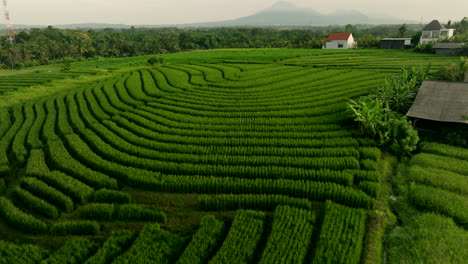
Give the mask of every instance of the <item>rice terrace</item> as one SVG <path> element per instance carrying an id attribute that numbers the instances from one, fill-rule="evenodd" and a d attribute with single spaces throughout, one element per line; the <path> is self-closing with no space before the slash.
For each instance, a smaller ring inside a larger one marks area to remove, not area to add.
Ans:
<path id="1" fill-rule="evenodd" d="M 349 100 L 364 96 L 382 84 L 388 75 L 400 75 L 402 67 L 431 65 L 432 72 L 458 58 L 398 51 L 367 50 L 335 51 L 300 49 L 227 49 L 160 55 L 165 61 L 152 66 L 147 64 L 148 56 L 74 63 L 71 71 L 61 72 L 57 66 L 40 66 L 14 74 L 0 76 L 1 97 L 0 128 L 0 263 L 379 263 L 384 250 L 383 238 L 387 224 L 395 224 L 395 216 L 390 210 L 390 196 L 409 194 L 410 207 L 425 213 L 423 221 L 436 221 L 445 232 L 453 232 L 464 243 L 458 247 L 466 252 L 451 258 L 456 261 L 466 256 L 468 150 L 437 143 L 425 143 L 421 151 L 399 173 L 407 172 L 414 184 L 398 193 L 392 191 L 392 183 L 398 160 L 377 148 L 375 141 L 365 137 L 356 127 L 346 106 Z M 385 250 L 386 254 L 401 251 L 398 243 Z M 393 238 L 403 235 L 394 232 Z M 443 174 L 446 180 L 438 179 Z"/>

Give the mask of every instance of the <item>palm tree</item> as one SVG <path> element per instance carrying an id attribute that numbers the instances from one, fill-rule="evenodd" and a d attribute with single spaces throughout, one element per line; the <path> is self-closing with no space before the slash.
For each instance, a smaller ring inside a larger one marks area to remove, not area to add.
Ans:
<path id="1" fill-rule="evenodd" d="M 399 37 L 404 37 L 404 35 L 408 30 L 408 28 L 406 24 L 401 24 L 403 25 L 398 26 L 397 31 L 398 29 Z"/>

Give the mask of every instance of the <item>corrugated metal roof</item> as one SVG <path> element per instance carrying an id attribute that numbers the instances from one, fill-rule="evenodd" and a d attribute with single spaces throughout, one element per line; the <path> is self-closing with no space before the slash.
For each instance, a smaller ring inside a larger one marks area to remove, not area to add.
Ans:
<path id="1" fill-rule="evenodd" d="M 332 40 L 348 40 L 352 33 L 330 33 L 328 37 L 324 40 L 325 43 Z"/>
<path id="2" fill-rule="evenodd" d="M 468 83 L 462 82 L 429 81 L 424 81 L 412 106 L 406 116 L 430 120 L 462 123 L 468 124 L 468 120 L 463 117 L 468 117 Z"/>
<path id="3" fill-rule="evenodd" d="M 422 29 L 425 31 L 434 30 L 446 29 L 445 28 L 444 26 L 440 24 L 438 20 L 434 20 L 432 21 Z"/>
<path id="4" fill-rule="evenodd" d="M 464 43 L 436 43 L 433 48 L 436 49 L 458 49 L 463 47 Z"/>

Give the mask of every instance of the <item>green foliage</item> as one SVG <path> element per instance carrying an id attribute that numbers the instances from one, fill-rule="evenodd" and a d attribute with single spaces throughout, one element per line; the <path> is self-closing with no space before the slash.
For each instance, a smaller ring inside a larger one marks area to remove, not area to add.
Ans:
<path id="1" fill-rule="evenodd" d="M 452 219 L 431 213 L 426 213 L 419 216 L 412 224 L 402 227 L 397 227 L 389 236 L 388 263 L 393 264 L 403 264 L 426 263 L 436 264 L 441 263 L 465 263 L 468 256 L 468 232 L 454 223 Z"/>
<path id="2" fill-rule="evenodd" d="M 164 212 L 157 210 L 148 209 L 140 205 L 130 204 L 125 204 L 120 206 L 120 210 L 119 210 L 117 218 L 120 220 L 124 220 L 145 221 L 155 221 L 165 223 L 167 218 Z"/>
<path id="3" fill-rule="evenodd" d="M 361 132 L 368 136 L 373 137 L 380 134 L 380 130 L 384 124 L 387 110 L 384 107 L 384 102 L 380 100 L 376 100 L 369 97 L 363 97 L 356 101 L 351 99 L 350 99 L 347 107 L 351 112 L 353 116 L 354 121 L 358 122 L 360 127 Z"/>
<path id="4" fill-rule="evenodd" d="M 361 168 L 362 170 L 377 171 L 378 169 L 378 165 L 376 161 L 375 160 L 367 159 L 363 159 L 359 162 L 361 163 Z"/>
<path id="5" fill-rule="evenodd" d="M 84 218 L 84 219 L 95 220 L 106 221 L 110 221 L 114 219 L 114 213 L 115 209 L 113 204 L 103 204 L 91 203 L 93 204 L 88 204 L 84 206 L 80 209 L 80 216 Z"/>
<path id="6" fill-rule="evenodd" d="M 376 182 L 366 181 L 362 181 L 358 183 L 359 188 L 372 197 L 377 198 L 380 194 L 381 184 Z"/>
<path id="7" fill-rule="evenodd" d="M 436 77 L 441 80 L 453 81 L 462 82 L 465 80 L 467 72 L 468 72 L 468 57 L 461 57 L 459 62 L 457 63 L 452 63 L 446 66 L 441 68 L 436 74 Z"/>
<path id="8" fill-rule="evenodd" d="M 398 26 L 397 31 L 398 29 L 398 35 L 401 39 L 402 38 L 406 35 L 405 34 L 408 30 L 408 26 L 405 24 L 401 24 L 403 25 Z"/>
<path id="9" fill-rule="evenodd" d="M 422 151 L 428 153 L 452 157 L 455 158 L 468 161 L 468 150 L 465 148 L 457 147 L 449 145 L 439 143 L 435 142 L 422 142 L 420 145 Z"/>
<path id="10" fill-rule="evenodd" d="M 363 49 L 372 48 L 379 48 L 381 39 L 380 37 L 376 37 L 372 35 L 367 35 L 360 37 L 357 41 L 357 48 Z"/>
<path id="11" fill-rule="evenodd" d="M 400 76 L 396 77 L 395 76 L 386 78 L 384 84 L 375 91 L 370 97 L 374 99 L 379 99 L 383 102 L 385 107 L 390 110 L 396 112 L 401 115 L 405 115 L 409 109 L 413 102 L 423 81 L 427 78 L 431 66 L 429 65 L 425 67 L 405 67 L 403 68 Z"/>
<path id="12" fill-rule="evenodd" d="M 46 164 L 44 152 L 40 149 L 33 149 L 28 160 L 26 171 L 26 176 L 36 178 L 59 190 L 63 193 L 69 195 L 73 199 L 82 204 L 88 201 L 89 197 L 93 194 L 93 189 L 85 184 L 63 173 L 56 171 L 50 171 Z"/>
<path id="13" fill-rule="evenodd" d="M 57 206 L 64 211 L 70 213 L 74 208 L 72 200 L 61 192 L 54 188 L 49 186 L 45 183 L 35 178 L 30 177 L 26 177 L 21 179 L 21 187 L 26 190 L 39 197 Z"/>
<path id="14" fill-rule="evenodd" d="M 214 257 L 210 260 L 209 264 L 222 263 L 239 263 L 239 264 L 252 262 L 257 246 L 261 239 L 263 234 L 265 217 L 264 213 L 255 211 L 245 210 L 239 210 L 237 212 L 230 230 L 221 247 Z"/>
<path id="15" fill-rule="evenodd" d="M 71 70 L 72 68 L 72 64 L 74 61 L 74 59 L 69 57 L 66 57 L 62 59 L 62 71 L 65 71 L 66 72 Z"/>
<path id="16" fill-rule="evenodd" d="M 434 46 L 436 42 L 434 41 L 431 42 L 421 43 L 417 45 L 416 46 L 414 50 L 414 51 L 422 53 L 432 53 L 434 52 L 433 47 Z"/>
<path id="17" fill-rule="evenodd" d="M 59 216 L 59 212 L 56 207 L 52 205 L 48 202 L 44 200 L 17 186 L 14 190 L 13 193 L 14 200 L 19 204 L 28 209 L 36 213 L 44 216 L 50 218 L 56 218 Z"/>
<path id="18" fill-rule="evenodd" d="M 287 205 L 307 209 L 311 209 L 312 205 L 311 202 L 306 199 L 301 199 L 280 195 L 251 195 L 247 194 L 243 195 L 237 195 L 232 194 L 228 195 L 222 195 L 210 196 L 206 195 L 198 197 L 198 207 L 203 210 L 212 211 L 217 210 L 221 211 L 243 209 L 265 210 L 272 211 L 279 205 Z"/>
<path id="19" fill-rule="evenodd" d="M 77 264 L 82 263 L 92 253 L 97 249 L 98 245 L 97 243 L 88 240 L 83 238 L 76 237 L 69 240 L 61 247 L 53 253 L 46 259 L 40 262 L 40 264 Z"/>
<path id="20" fill-rule="evenodd" d="M 92 197 L 92 201 L 98 203 L 111 203 L 118 204 L 129 203 L 132 201 L 132 197 L 128 194 L 121 192 L 113 190 L 103 189 L 101 189 L 94 192 Z"/>
<path id="21" fill-rule="evenodd" d="M 420 86 L 428 73 L 429 67 L 411 67 L 402 69 L 402 76 L 386 78 L 384 85 L 376 90 L 368 96 L 362 97 L 358 100 L 349 100 L 347 107 L 353 116 L 354 120 L 358 122 L 361 130 L 365 135 L 376 140 L 380 146 L 386 148 L 399 157 L 408 156 L 415 150 L 419 141 L 418 133 L 407 119 L 405 115 L 412 104 Z"/>
<path id="22" fill-rule="evenodd" d="M 92 221 L 82 220 L 84 221 L 73 221 L 57 222 L 52 225 L 50 229 L 50 233 L 54 235 L 94 235 L 98 233 L 100 229 L 99 223 Z"/>
<path id="23" fill-rule="evenodd" d="M 133 241 L 135 237 L 135 233 L 127 230 L 114 230 L 104 244 L 99 249 L 96 254 L 84 262 L 84 264 L 104 264 L 111 263 L 114 258 L 121 254 L 124 250 L 128 248 Z"/>
<path id="24" fill-rule="evenodd" d="M 458 159 L 445 156 L 426 153 L 420 153 L 413 157 L 411 161 L 411 165 L 416 165 L 437 168 L 442 169 L 460 174 L 468 176 L 468 161 Z"/>
<path id="25" fill-rule="evenodd" d="M 360 263 L 360 259 L 366 227 L 366 212 L 361 209 L 354 209 L 343 206 L 327 201 L 325 205 L 325 212 L 318 242 L 312 262 L 313 263 L 344 263 L 348 264 L 355 263 Z"/>
<path id="26" fill-rule="evenodd" d="M 0 216 L 10 225 L 20 230 L 33 234 L 38 234 L 45 233 L 48 228 L 45 222 L 42 221 L 29 214 L 26 213 L 15 207 L 13 203 L 9 200 L 4 197 L 0 197 Z"/>
<path id="27" fill-rule="evenodd" d="M 268 240 L 259 263 L 304 263 L 312 240 L 311 239 L 316 219 L 316 215 L 312 212 L 306 210 L 285 206 L 278 206 L 274 213 L 274 217 L 272 231 L 268 238 Z"/>
<path id="28" fill-rule="evenodd" d="M 138 237 L 130 248 L 121 255 L 117 257 L 113 263 L 115 264 L 138 263 L 149 263 L 147 264 L 155 263 L 159 264 L 172 263 L 179 255 L 184 243 L 184 239 L 167 231 L 161 230 L 159 224 L 149 224 L 144 226 Z"/>
<path id="29" fill-rule="evenodd" d="M 193 237 L 191 241 L 182 254 L 176 264 L 199 264 L 206 263 L 213 252 L 221 241 L 224 231 L 225 227 L 223 222 L 218 220 L 214 216 L 208 215 L 202 218 L 199 228 Z"/>
<path id="30" fill-rule="evenodd" d="M 48 250 L 32 244 L 17 244 L 1 240 L 0 241 L 0 263 L 8 264 L 12 263 L 17 264 L 34 264 L 38 263 L 49 253 Z"/>
<path id="31" fill-rule="evenodd" d="M 79 162 L 73 158 L 60 140 L 55 140 L 53 141 L 48 141 L 48 152 L 52 164 L 66 173 L 76 178 L 84 183 L 94 187 L 108 188 L 113 189 L 118 189 L 118 184 L 116 180 L 108 176 L 93 170 Z"/>
<path id="32" fill-rule="evenodd" d="M 381 152 L 380 149 L 373 147 L 361 147 L 357 150 L 359 150 L 361 160 L 362 159 L 367 159 L 377 161 L 379 161 L 381 156 Z"/>
<path id="33" fill-rule="evenodd" d="M 388 126 L 389 133 L 387 136 L 389 140 L 389 150 L 396 155 L 400 157 L 407 156 L 415 150 L 416 150 L 419 139 L 418 132 L 413 127 L 410 121 L 407 120 L 406 117 L 400 117 L 399 119 L 393 120 L 389 124 L 389 128 Z"/>
<path id="34" fill-rule="evenodd" d="M 163 57 L 152 57 L 150 58 L 149 58 L 147 62 L 149 63 L 147 64 L 153 65 L 160 64 L 164 64 L 164 60 L 165 61 Z"/>
<path id="35" fill-rule="evenodd" d="M 323 183 L 319 182 L 303 181 L 250 179 L 223 178 L 194 176 L 192 177 L 178 177 L 175 179 L 172 177 L 165 177 L 161 180 L 154 179 L 146 177 L 134 177 L 131 182 L 132 186 L 142 188 L 148 190 L 166 192 L 164 191 L 181 192 L 192 192 L 195 190 L 200 193 L 230 193 L 234 194 L 238 193 L 267 194 L 280 194 L 300 198 L 307 198 L 312 200 L 323 201 L 330 199 L 340 203 L 355 207 L 371 209 L 375 207 L 375 200 L 361 191 L 350 187 L 346 187 L 328 182 Z"/>
<path id="36" fill-rule="evenodd" d="M 16 160 L 19 164 L 19 166 L 23 166 L 27 159 L 29 153 L 25 145 L 25 140 L 30 128 L 33 124 L 35 117 L 34 111 L 32 103 L 27 103 L 23 106 L 23 110 L 25 114 L 25 118 L 23 123 L 20 129 L 16 134 L 12 143 L 12 151 Z"/>
<path id="37" fill-rule="evenodd" d="M 453 218 L 457 223 L 465 227 L 468 227 L 468 201 L 465 196 L 442 190 L 431 187 L 423 186 L 424 185 L 411 184 L 409 191 L 411 202 L 418 208 L 424 210 L 428 210 L 446 215 Z"/>
<path id="38" fill-rule="evenodd" d="M 446 190 L 462 194 L 468 195 L 468 181 L 466 181 L 466 176 L 456 173 L 448 171 L 447 170 L 428 167 L 427 165 L 423 167 L 416 165 L 414 165 L 409 168 L 408 176 L 410 181 Z"/>
<path id="39" fill-rule="evenodd" d="M 0 178 L 0 194 L 2 194 L 6 191 L 7 187 L 7 186 L 3 178 Z"/>
<path id="40" fill-rule="evenodd" d="M 10 162 L 8 158 L 8 152 L 10 145 L 15 138 L 18 132 L 21 128 L 24 121 L 24 116 L 22 112 L 22 105 L 16 105 L 13 109 L 13 113 L 14 123 L 10 126 L 8 130 L 5 134 L 0 140 L 0 176 L 9 176 L 9 170 L 8 165 L 9 167 Z"/>

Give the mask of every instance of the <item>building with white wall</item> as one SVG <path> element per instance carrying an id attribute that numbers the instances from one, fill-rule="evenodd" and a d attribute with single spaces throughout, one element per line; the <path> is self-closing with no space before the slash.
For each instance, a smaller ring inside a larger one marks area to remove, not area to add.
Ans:
<path id="1" fill-rule="evenodd" d="M 329 35 L 324 41 L 322 48 L 325 49 L 350 49 L 355 47 L 355 40 L 352 34 L 353 33 L 330 33 Z"/>
<path id="2" fill-rule="evenodd" d="M 447 39 L 451 38 L 454 34 L 454 29 L 448 29 L 441 25 L 438 20 L 434 20 L 431 22 L 423 28 L 423 31 L 420 40 L 420 44 L 424 43 L 441 40 L 442 39 Z"/>

